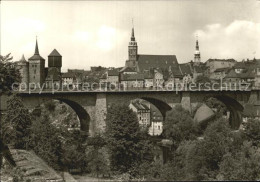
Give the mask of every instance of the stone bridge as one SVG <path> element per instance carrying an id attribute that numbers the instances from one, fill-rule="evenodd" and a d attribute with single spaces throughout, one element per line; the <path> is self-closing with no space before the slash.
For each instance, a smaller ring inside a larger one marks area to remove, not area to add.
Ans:
<path id="1" fill-rule="evenodd" d="M 114 104 L 130 104 L 131 100 L 138 99 L 146 100 L 158 108 L 164 118 L 166 117 L 166 112 L 172 109 L 177 104 L 181 104 L 186 109 L 192 112 L 198 103 L 202 103 L 210 97 L 215 97 L 226 105 L 230 112 L 230 121 L 232 129 L 237 129 L 242 121 L 242 112 L 246 103 L 254 104 L 259 98 L 260 91 L 255 90 L 239 91 L 230 90 L 224 91 L 181 91 L 177 92 L 173 91 L 158 91 L 154 90 L 146 91 L 139 90 L 137 91 L 98 91 L 76 92 L 60 91 L 54 93 L 46 91 L 41 93 L 37 92 L 30 93 L 28 92 L 19 92 L 24 104 L 28 109 L 32 109 L 41 104 L 52 99 L 61 101 L 67 104 L 75 111 L 79 118 L 82 131 L 89 132 L 89 135 L 94 135 L 95 132 L 102 132 L 106 126 L 105 117 L 106 119 L 107 108 Z M 7 97 L 2 94 L 1 99 L 0 110 L 4 111 L 6 108 L 6 103 Z M 241 122 L 234 122 L 239 121 Z"/>

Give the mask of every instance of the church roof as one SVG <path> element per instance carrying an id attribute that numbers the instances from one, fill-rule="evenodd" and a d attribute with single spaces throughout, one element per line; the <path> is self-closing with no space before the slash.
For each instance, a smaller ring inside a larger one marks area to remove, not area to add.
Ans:
<path id="1" fill-rule="evenodd" d="M 60 57 L 61 56 L 57 50 L 55 48 L 50 54 L 49 56 L 56 56 Z"/>
<path id="2" fill-rule="evenodd" d="M 143 72 L 143 70 L 148 70 L 151 68 L 158 68 L 167 69 L 170 67 L 168 66 L 174 67 L 178 67 L 178 64 L 177 59 L 175 55 L 141 55 L 143 54 L 139 55 L 138 56 L 137 60 L 138 64 L 138 68 L 140 72 Z"/>

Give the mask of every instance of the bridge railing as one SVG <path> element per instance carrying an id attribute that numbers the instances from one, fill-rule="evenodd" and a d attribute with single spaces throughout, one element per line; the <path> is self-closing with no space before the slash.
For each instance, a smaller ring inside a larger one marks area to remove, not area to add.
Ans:
<path id="1" fill-rule="evenodd" d="M 243 91 L 249 91 L 253 89 L 260 89 L 260 87 L 253 87 L 252 84 L 227 84 L 223 83 L 223 84 L 216 83 L 208 84 L 208 85 L 198 83 L 200 84 L 182 84 L 162 85 L 158 85 L 149 87 L 141 86 L 136 87 L 134 86 L 128 87 L 121 84 L 113 85 L 115 84 L 107 85 L 97 85 L 90 87 L 83 86 L 79 85 L 75 87 L 67 87 L 45 88 L 37 88 L 24 90 L 20 91 L 19 89 L 16 91 L 21 92 L 27 92 L 31 93 L 40 92 L 53 92 L 51 93 L 60 92 L 113 92 L 134 91 L 176 91 L 174 92 L 183 91 L 232 91 L 236 90 Z"/>

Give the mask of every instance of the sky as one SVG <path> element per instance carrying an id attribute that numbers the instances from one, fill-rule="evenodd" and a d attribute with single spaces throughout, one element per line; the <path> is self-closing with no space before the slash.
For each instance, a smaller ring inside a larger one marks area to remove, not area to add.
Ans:
<path id="1" fill-rule="evenodd" d="M 245 59 L 260 58 L 260 0 L 248 0 L 244 1 L 236 0 L 169 0 L 151 1 L 147 0 L 137 1 L 130 1 L 123 0 L 119 1 L 1 1 L 1 7 L 0 11 L 1 19 L 1 43 L 0 54 L 5 55 L 11 53 L 14 61 L 19 60 L 24 53 L 26 60 L 34 54 L 36 35 L 37 37 L 40 54 L 46 61 L 46 68 L 48 56 L 55 47 L 62 56 L 63 63 L 62 71 L 69 69 L 88 69 L 92 66 L 121 67 L 125 65 L 125 61 L 128 57 L 128 44 L 130 40 L 132 26 L 134 26 L 136 39 L 138 46 L 138 54 L 144 54 L 167 55 L 176 55 L 179 63 L 184 63 L 193 59 L 195 47 L 196 35 L 198 35 L 202 63 L 211 58 L 217 58 L 221 59 L 233 58 L 239 61 Z"/>

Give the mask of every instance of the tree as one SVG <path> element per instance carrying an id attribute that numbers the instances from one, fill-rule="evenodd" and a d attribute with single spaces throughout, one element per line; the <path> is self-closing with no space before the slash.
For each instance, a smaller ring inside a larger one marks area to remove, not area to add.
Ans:
<path id="1" fill-rule="evenodd" d="M 116 171 L 123 172 L 127 172 L 130 168 L 134 166 L 137 161 L 142 161 L 143 157 L 142 152 L 144 148 L 141 144 L 141 135 L 138 122 L 137 115 L 126 105 L 112 105 L 108 108 L 107 115 L 107 120 L 106 118 L 107 124 L 106 131 L 107 145 L 110 152 L 110 156 L 111 168 Z"/>
<path id="2" fill-rule="evenodd" d="M 28 148 L 27 147 L 28 142 L 30 133 L 31 122 L 31 118 L 27 108 L 25 108 L 21 100 L 18 96 L 14 95 L 8 100 L 7 108 L 7 112 L 4 119 L 2 127 L 3 138 L 6 143 L 14 145 L 15 148 L 24 149 Z"/>
<path id="3" fill-rule="evenodd" d="M 223 119 L 219 119 L 208 126 L 204 134 L 204 138 L 200 140 L 195 141 L 195 143 L 191 149 L 187 152 L 186 159 L 186 165 L 185 170 L 189 172 L 187 176 L 189 176 L 188 180 L 210 180 L 215 179 L 219 169 L 219 165 L 222 160 L 223 156 L 229 151 L 232 141 L 230 133 L 231 131 L 230 127 L 227 121 Z"/>
<path id="4" fill-rule="evenodd" d="M 212 109 L 216 110 L 215 111 L 216 116 L 217 114 L 217 118 L 221 117 L 225 114 L 227 113 L 227 109 L 226 105 L 217 99 L 213 97 L 210 97 L 210 98 L 206 100 L 206 105 Z"/>
<path id="5" fill-rule="evenodd" d="M 195 139 L 198 134 L 198 130 L 196 125 L 192 118 L 191 117 L 189 112 L 181 107 L 182 106 L 178 105 L 176 107 L 167 113 L 165 121 L 163 125 L 164 136 L 168 139 L 172 140 L 173 142 L 173 147 L 176 149 L 180 143 L 184 140 L 188 140 Z"/>
<path id="6" fill-rule="evenodd" d="M 9 54 L 5 56 L 1 56 L 0 54 L 0 97 L 2 94 L 7 92 L 9 94 L 12 88 L 13 83 L 20 81 L 21 77 L 20 76 L 19 70 L 17 70 L 12 62 L 10 62 L 12 59 L 12 57 L 10 57 L 10 52 Z M 2 161 L 2 153 L 9 161 L 9 154 L 10 152 L 8 146 L 7 148 L 5 140 L 4 142 L 1 134 L 0 138 L 1 142 L 0 151 L 0 167 L 1 169 Z M 2 131 L 2 113 L 0 113 L 0 128 Z M 13 160 L 14 159 L 10 159 L 11 164 Z"/>
<path id="7" fill-rule="evenodd" d="M 55 126 L 51 124 L 48 113 L 43 112 L 40 118 L 34 117 L 36 118 L 33 118 L 34 122 L 32 123 L 32 127 L 30 139 L 30 148 L 33 149 L 36 154 L 44 160 L 52 167 L 55 169 L 59 170 L 61 168 L 62 164 L 62 138 L 60 129 L 56 128 Z"/>
<path id="8" fill-rule="evenodd" d="M 17 70 L 14 64 L 15 63 L 10 62 L 12 59 L 12 57 L 10 57 L 10 52 L 9 54 L 5 56 L 1 56 L 0 54 L 0 93 L 3 92 L 9 92 L 13 89 L 12 88 L 13 83 L 17 83 L 20 82 L 21 78 L 21 76 L 18 69 Z"/>

